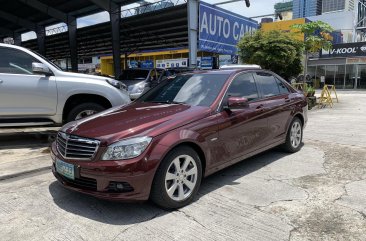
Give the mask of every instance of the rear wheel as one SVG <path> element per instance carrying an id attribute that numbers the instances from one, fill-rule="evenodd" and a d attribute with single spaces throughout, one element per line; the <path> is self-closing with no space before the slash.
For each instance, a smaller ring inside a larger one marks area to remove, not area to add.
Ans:
<path id="1" fill-rule="evenodd" d="M 192 148 L 185 146 L 181 146 L 171 151 L 163 160 L 156 173 L 153 183 L 150 197 L 153 202 L 162 207 L 168 209 L 173 209 L 182 207 L 190 203 L 194 198 L 199 188 L 202 177 L 202 166 L 198 155 Z"/>
<path id="2" fill-rule="evenodd" d="M 81 119 L 99 112 L 105 110 L 105 109 L 106 108 L 99 104 L 91 102 L 87 103 L 83 103 L 78 105 L 71 109 L 71 110 L 67 116 L 67 117 L 66 121 L 69 122 Z"/>
<path id="3" fill-rule="evenodd" d="M 303 128 L 301 120 L 297 117 L 295 117 L 292 121 L 287 132 L 286 141 L 282 146 L 285 151 L 293 153 L 299 151 L 301 148 L 301 144 L 303 136 Z"/>

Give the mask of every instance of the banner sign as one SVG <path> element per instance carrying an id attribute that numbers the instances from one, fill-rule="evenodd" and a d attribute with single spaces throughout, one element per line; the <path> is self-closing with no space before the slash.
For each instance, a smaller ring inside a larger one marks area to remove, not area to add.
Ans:
<path id="1" fill-rule="evenodd" d="M 200 68 L 203 69 L 213 69 L 213 57 L 209 56 L 207 57 L 202 57 L 201 60 Z"/>
<path id="2" fill-rule="evenodd" d="M 258 27 L 258 22 L 223 9 L 201 1 L 199 7 L 199 50 L 222 54 L 233 55 L 237 54 L 237 48 L 236 46 L 238 42 L 246 33 L 255 31 Z"/>
<path id="3" fill-rule="evenodd" d="M 179 59 L 172 59 L 156 60 L 156 67 L 159 68 L 172 68 L 187 67 L 188 59 L 186 58 L 181 58 Z"/>
<path id="4" fill-rule="evenodd" d="M 366 56 L 366 42 L 357 42 L 355 43 L 354 43 L 334 44 L 328 54 L 323 52 L 321 55 L 321 58 L 334 57 L 349 57 L 362 56 Z"/>

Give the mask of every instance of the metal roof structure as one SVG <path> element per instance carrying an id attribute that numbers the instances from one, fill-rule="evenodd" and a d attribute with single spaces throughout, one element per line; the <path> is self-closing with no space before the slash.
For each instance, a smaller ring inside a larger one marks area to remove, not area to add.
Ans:
<path id="1" fill-rule="evenodd" d="M 0 38 L 12 37 L 15 43 L 39 52 L 50 59 L 71 58 L 72 71 L 77 71 L 77 58 L 84 56 L 94 56 L 104 54 L 113 54 L 115 75 L 119 76 L 121 65 L 120 54 L 129 54 L 137 51 L 167 48 L 188 47 L 188 32 L 187 7 L 186 0 L 166 0 L 156 3 L 150 3 L 140 0 L 79 0 L 75 1 L 53 0 L 0 0 Z M 77 18 L 100 12 L 107 11 L 110 17 L 109 22 L 99 24 L 81 28 L 77 28 L 76 23 Z M 37 33 L 37 39 L 21 42 L 21 33 L 32 31 Z M 66 23 L 67 27 L 46 31 L 45 27 L 61 22 Z M 121 11 L 121 6 L 140 2 L 144 2 L 144 5 L 135 8 Z"/>
<path id="2" fill-rule="evenodd" d="M 152 12 L 147 13 L 140 15 L 122 18 L 120 26 L 120 50 L 122 54 L 126 53 L 129 54 L 140 51 L 171 48 L 187 48 L 188 44 L 187 9 L 186 5 L 182 4 L 177 6 Z M 108 55 L 112 54 L 112 40 L 110 26 L 109 22 L 99 24 L 77 29 L 77 48 L 79 57 L 89 56 Z M 51 59 L 60 59 L 70 57 L 70 53 L 67 32 L 64 32 L 46 36 L 45 45 L 46 47 L 45 56 Z M 22 46 L 36 51 L 38 50 L 36 38 L 22 43 Z"/>

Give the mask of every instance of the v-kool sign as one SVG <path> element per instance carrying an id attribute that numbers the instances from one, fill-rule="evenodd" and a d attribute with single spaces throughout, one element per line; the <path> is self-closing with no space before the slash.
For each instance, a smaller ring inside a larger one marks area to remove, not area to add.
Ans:
<path id="1" fill-rule="evenodd" d="M 243 37 L 245 33 L 255 31 L 258 27 L 258 23 L 253 20 L 236 14 L 223 9 L 201 1 L 199 8 L 199 49 L 203 51 L 214 52 L 216 53 L 234 55 L 237 51 L 236 46 L 241 37 Z"/>

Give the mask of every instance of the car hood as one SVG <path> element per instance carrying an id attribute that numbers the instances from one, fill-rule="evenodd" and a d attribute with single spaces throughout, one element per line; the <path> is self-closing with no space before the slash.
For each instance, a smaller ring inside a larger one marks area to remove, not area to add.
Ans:
<path id="1" fill-rule="evenodd" d="M 119 140 L 136 136 L 149 136 L 154 137 L 161 134 L 189 123 L 203 118 L 207 116 L 211 113 L 211 109 L 208 107 L 192 106 L 180 104 L 137 103 L 133 103 L 127 106 L 113 108 L 108 110 L 75 122 L 72 122 L 64 126 L 61 131 L 71 134 L 79 136 L 97 139 L 101 140 L 101 145 L 108 145 Z"/>
<path id="2" fill-rule="evenodd" d="M 132 86 L 140 83 L 145 82 L 145 80 L 121 80 L 121 82 L 127 86 Z"/>
<path id="3" fill-rule="evenodd" d="M 60 70 L 59 75 L 66 77 L 81 78 L 85 79 L 101 81 L 112 80 L 112 78 L 101 76 L 92 75 L 77 73 L 67 72 L 61 71 Z"/>

